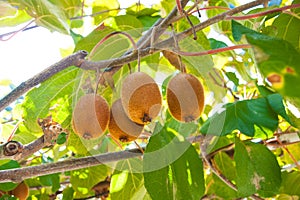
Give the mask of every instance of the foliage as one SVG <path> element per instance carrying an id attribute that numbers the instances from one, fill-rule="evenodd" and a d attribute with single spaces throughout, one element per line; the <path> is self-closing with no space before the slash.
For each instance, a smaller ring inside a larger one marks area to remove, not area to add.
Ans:
<path id="1" fill-rule="evenodd" d="M 133 158 L 94 167 L 85 166 L 81 169 L 62 172 L 26 179 L 25 183 L 31 187 L 29 199 L 58 196 L 62 199 L 90 198 L 96 195 L 94 186 L 110 178 L 109 199 L 234 199 L 247 197 L 286 199 L 299 198 L 299 138 L 299 115 L 296 111 L 300 108 L 300 44 L 299 40 L 300 20 L 299 0 L 291 2 L 295 7 L 285 12 L 272 12 L 260 15 L 262 12 L 285 6 L 287 2 L 272 1 L 272 6 L 265 8 L 254 8 L 229 20 L 218 19 L 210 26 L 196 32 L 197 40 L 193 40 L 191 36 L 179 39 L 176 44 L 140 58 L 140 70 L 152 76 L 160 87 L 163 97 L 163 106 L 160 116 L 144 127 L 145 135 L 150 135 L 148 139 L 138 138 L 135 143 L 116 144 L 107 131 L 104 136 L 91 140 L 80 139 L 74 132 L 72 125 L 72 113 L 77 100 L 84 94 L 91 92 L 99 93 L 111 104 L 120 97 L 120 89 L 123 79 L 132 71 L 138 71 L 137 59 L 121 67 L 118 71 L 111 73 L 107 68 L 96 71 L 80 69 L 74 66 L 61 71 L 28 92 L 15 103 L 1 112 L 0 137 L 2 143 L 6 142 L 14 128 L 19 124 L 13 139 L 27 145 L 43 134 L 37 122 L 37 118 L 45 118 L 49 115 L 70 132 L 59 135 L 56 145 L 44 148 L 22 161 L 0 160 L 0 170 L 53 163 L 59 161 L 116 151 L 136 148 L 136 144 L 146 149 L 142 158 Z M 132 49 L 132 45 L 124 35 L 114 35 L 99 45 L 97 44 L 109 34 L 118 31 L 129 34 L 136 42 L 148 32 L 153 24 L 170 13 L 176 4 L 176 0 L 162 0 L 160 4 L 149 7 L 142 4 L 121 8 L 118 1 L 91 1 L 87 2 L 78 0 L 65 1 L 51 0 L 11 0 L 0 2 L 0 27 L 13 26 L 34 20 L 37 25 L 72 37 L 75 45 L 74 51 L 85 50 L 91 53 L 87 59 L 93 61 L 109 60 L 120 57 Z M 166 96 L 166 87 L 169 80 L 179 71 L 159 52 L 166 49 L 175 52 L 191 52 L 195 53 L 216 50 L 216 54 L 196 56 L 186 53 L 179 57 L 188 72 L 198 77 L 204 85 L 206 98 L 205 109 L 200 119 L 194 122 L 182 123 L 173 119 L 167 109 Z M 239 5 L 237 1 L 213 0 L 200 5 L 202 17 L 198 17 L 196 12 L 188 18 L 184 17 L 172 22 L 173 26 L 164 27 L 162 36 L 153 40 L 158 43 L 190 28 L 191 24 L 196 25 L 204 21 L 204 12 L 210 19 Z M 0 183 L 0 193 L 10 191 L 16 187 L 16 183 Z M 234 51 L 229 47 L 248 43 L 251 47 Z M 0 87 L 13 87 L 10 81 L 0 79 Z M 251 13 L 258 16 L 239 21 L 240 17 Z M 92 31 L 87 18 L 93 18 Z M 185 9 L 190 8 L 194 1 L 191 1 Z M 0 199 L 9 198 L 7 194 Z M 89 29 L 89 35 L 83 35 Z"/>

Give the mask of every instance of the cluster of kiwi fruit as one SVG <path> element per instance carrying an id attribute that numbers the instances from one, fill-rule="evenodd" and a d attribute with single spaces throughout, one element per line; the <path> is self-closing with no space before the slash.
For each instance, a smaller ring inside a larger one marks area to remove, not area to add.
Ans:
<path id="1" fill-rule="evenodd" d="M 72 123 L 74 132 L 78 135 L 86 139 L 96 138 L 102 135 L 108 129 L 113 139 L 123 142 L 129 142 L 137 139 L 143 130 L 144 126 L 148 124 L 159 115 L 162 105 L 162 97 L 158 86 L 154 79 L 144 72 L 134 72 L 126 77 L 121 86 L 121 98 L 116 100 L 110 108 L 106 100 L 98 94 L 87 94 L 81 97 L 75 106 L 73 113 Z M 190 122 L 199 118 L 204 106 L 204 91 L 201 82 L 193 75 L 185 73 L 180 73 L 171 78 L 167 87 L 167 103 L 172 116 L 179 121 L 184 122 Z"/>
<path id="2" fill-rule="evenodd" d="M 136 72 L 127 76 L 122 85 L 121 94 L 121 98 L 115 101 L 110 108 L 106 100 L 98 94 L 87 94 L 81 97 L 76 104 L 73 113 L 72 124 L 75 133 L 86 139 L 96 138 L 100 136 L 108 129 L 113 138 L 122 142 L 127 142 L 135 140 L 141 133 L 145 125 L 151 122 L 160 112 L 162 103 L 162 97 L 158 86 L 154 80 L 148 75 L 142 72 Z"/>

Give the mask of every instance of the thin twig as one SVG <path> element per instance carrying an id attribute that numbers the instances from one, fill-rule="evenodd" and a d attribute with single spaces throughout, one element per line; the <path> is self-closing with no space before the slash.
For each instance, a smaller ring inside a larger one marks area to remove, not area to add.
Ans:
<path id="1" fill-rule="evenodd" d="M 207 27 L 225 19 L 227 17 L 236 14 L 253 7 L 263 4 L 264 0 L 257 0 L 249 3 L 247 3 L 237 7 L 225 12 L 208 19 L 194 26 L 196 32 L 202 30 Z M 192 35 L 193 31 L 192 27 L 176 35 L 178 41 L 179 41 L 191 35 Z M 169 45 L 171 40 L 174 40 L 171 38 L 168 39 L 163 41 L 159 43 L 155 46 L 157 49 L 161 49 L 164 48 Z"/>
<path id="2" fill-rule="evenodd" d="M 200 145 L 202 158 L 209 167 L 214 174 L 227 185 L 232 189 L 235 191 L 238 191 L 236 185 L 235 185 L 229 180 L 215 167 L 210 159 L 209 160 L 207 153 L 206 155 L 206 150 L 204 146 L 205 145 Z M 252 196 L 251 194 L 251 198 L 257 200 L 263 200 L 263 198 L 260 198 L 260 197 L 253 194 Z"/>
<path id="3" fill-rule="evenodd" d="M 237 49 L 251 48 L 252 46 L 248 44 L 240 44 L 242 45 L 238 45 L 232 46 L 219 48 L 205 51 L 201 52 L 186 52 L 178 51 L 174 51 L 175 53 L 183 56 L 198 56 L 209 55 L 218 53 L 232 50 Z"/>
<path id="4" fill-rule="evenodd" d="M 286 145 L 282 143 L 282 142 L 278 136 L 276 136 L 278 142 L 281 146 L 287 153 L 299 170 L 300 170 L 300 166 L 298 162 L 292 153 L 291 153 Z"/>
<path id="5" fill-rule="evenodd" d="M 300 7 L 300 3 L 296 4 L 294 4 L 286 6 L 280 8 L 276 8 L 269 10 L 253 14 L 250 14 L 242 16 L 229 16 L 224 19 L 229 20 L 233 20 L 231 19 L 238 20 L 245 20 L 255 18 L 262 16 L 266 16 L 266 15 L 274 13 L 279 12 L 279 13 L 289 9 L 298 8 Z"/>
<path id="6" fill-rule="evenodd" d="M 16 31 L 12 32 L 8 34 L 3 34 L 5 35 L 0 36 L 0 41 L 7 41 L 14 37 L 14 36 L 20 32 L 24 31 L 25 29 L 27 30 L 30 24 L 31 24 L 35 21 L 33 20 L 30 21 L 30 22 L 20 29 Z M 6 35 L 10 35 L 8 38 L 4 39 L 3 40 L 3 36 L 4 36 Z"/>

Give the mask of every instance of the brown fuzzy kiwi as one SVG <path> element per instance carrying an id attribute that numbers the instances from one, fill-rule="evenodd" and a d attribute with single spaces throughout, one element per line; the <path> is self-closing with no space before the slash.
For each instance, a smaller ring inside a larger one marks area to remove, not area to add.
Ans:
<path id="1" fill-rule="evenodd" d="M 110 119 L 108 129 L 110 133 L 113 138 L 122 142 L 129 142 L 135 140 L 141 133 L 143 129 L 144 125 L 141 125 L 136 123 L 129 119 L 124 110 L 121 101 L 121 99 L 119 99 L 113 103 L 111 108 Z"/>
<path id="2" fill-rule="evenodd" d="M 72 122 L 73 128 L 75 133 L 81 137 L 88 139 L 96 138 L 100 136 L 104 133 L 108 126 L 109 118 L 110 113 L 108 104 L 104 98 L 98 95 L 90 94 L 86 94 L 80 98 L 75 107 L 73 111 L 73 117 Z"/>
<path id="3" fill-rule="evenodd" d="M 26 200 L 29 194 L 29 187 L 23 182 L 19 184 L 16 188 L 9 192 L 10 195 L 13 195 L 20 200 Z"/>
<path id="4" fill-rule="evenodd" d="M 159 113 L 161 109 L 162 99 L 158 86 L 155 82 L 150 76 L 145 73 L 141 72 L 136 72 L 127 76 L 122 85 L 121 92 L 121 99 L 124 110 L 128 117 L 133 121 L 139 124 L 147 124 L 151 122 Z"/>
<path id="5" fill-rule="evenodd" d="M 168 84 L 167 89 L 167 101 L 169 110 L 173 117 L 179 121 L 184 122 L 190 122 L 195 120 L 199 118 L 203 110 L 204 104 L 204 92 L 203 87 L 200 81 L 194 76 L 190 74 L 185 73 L 181 73 L 173 77 Z"/>

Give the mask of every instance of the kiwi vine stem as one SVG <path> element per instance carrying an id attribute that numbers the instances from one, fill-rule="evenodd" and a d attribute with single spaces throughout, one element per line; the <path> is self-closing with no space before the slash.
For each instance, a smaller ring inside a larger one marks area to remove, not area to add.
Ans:
<path id="1" fill-rule="evenodd" d="M 280 8 L 276 8 L 269 10 L 253 14 L 251 14 L 243 16 L 229 16 L 224 19 L 228 20 L 232 20 L 230 19 L 237 20 L 245 20 L 259 17 L 267 15 L 273 13 L 280 12 L 284 12 L 282 11 L 295 8 L 299 8 L 300 7 L 300 3 L 296 4 L 294 4 L 286 6 Z"/>

